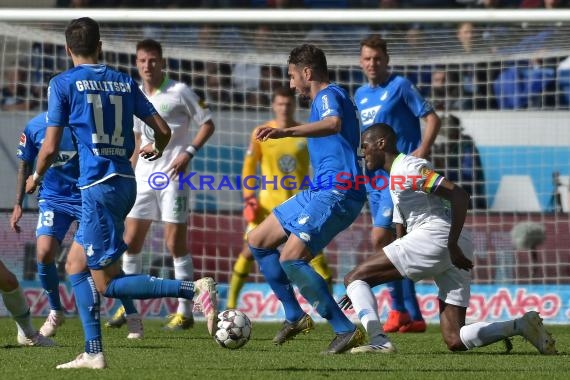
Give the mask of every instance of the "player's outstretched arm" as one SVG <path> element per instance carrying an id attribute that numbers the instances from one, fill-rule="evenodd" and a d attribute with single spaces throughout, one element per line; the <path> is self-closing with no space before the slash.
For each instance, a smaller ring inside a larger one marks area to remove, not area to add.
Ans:
<path id="1" fill-rule="evenodd" d="M 155 114 L 148 117 L 143 120 L 154 132 L 155 143 L 151 144 L 148 144 L 140 149 L 140 154 L 142 157 L 151 161 L 155 160 L 161 157 L 164 150 L 171 138 L 171 131 L 166 122 L 159 114 Z"/>
<path id="2" fill-rule="evenodd" d="M 287 128 L 274 128 L 263 126 L 258 128 L 256 136 L 256 139 L 260 141 L 264 141 L 268 139 L 274 139 L 288 137 L 322 137 L 332 135 L 340 132 L 342 123 L 341 117 L 335 116 L 330 116 L 316 122 L 296 126 Z"/>
<path id="3" fill-rule="evenodd" d="M 465 257 L 461 249 L 458 245 L 458 240 L 466 219 L 467 211 L 470 200 L 469 194 L 463 189 L 450 181 L 443 179 L 434 192 L 434 194 L 448 200 L 451 205 L 451 225 L 448 240 L 448 247 L 450 254 L 452 263 L 460 269 L 469 270 L 473 268 L 472 261 Z"/>
<path id="4" fill-rule="evenodd" d="M 46 130 L 45 137 L 37 157 L 36 165 L 36 169 L 33 175 L 28 177 L 26 184 L 26 193 L 30 194 L 34 193 L 37 187 L 40 183 L 45 173 L 49 168 L 57 156 L 59 150 L 59 146 L 63 133 L 63 127 L 59 126 L 49 126 Z"/>
<path id="5" fill-rule="evenodd" d="M 16 191 L 16 199 L 10 221 L 10 225 L 12 230 L 18 233 L 21 233 L 21 228 L 18 223 L 22 216 L 22 205 L 24 198 L 25 194 L 25 190 L 26 180 L 31 173 L 32 169 L 32 165 L 26 161 L 20 161 L 18 169 Z"/>

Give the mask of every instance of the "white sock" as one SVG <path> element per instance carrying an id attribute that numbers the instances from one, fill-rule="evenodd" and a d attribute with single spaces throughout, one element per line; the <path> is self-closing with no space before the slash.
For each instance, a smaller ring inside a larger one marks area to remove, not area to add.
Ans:
<path id="1" fill-rule="evenodd" d="M 123 261 L 122 266 L 123 271 L 128 275 L 135 274 L 140 274 L 142 271 L 142 254 L 129 254 L 125 252 L 122 257 Z"/>
<path id="2" fill-rule="evenodd" d="M 194 269 L 192 259 L 190 254 L 180 257 L 173 257 L 174 275 L 175 279 L 180 280 L 193 281 L 193 273 Z M 192 314 L 193 304 L 192 300 L 182 298 L 178 298 L 179 303 L 178 304 L 177 313 L 181 314 L 186 317 L 190 317 Z"/>
<path id="3" fill-rule="evenodd" d="M 376 345 L 381 345 L 387 342 L 388 340 L 384 334 L 379 318 L 378 313 L 377 301 L 373 294 L 369 285 L 365 281 L 357 280 L 349 284 L 347 288 L 347 294 L 351 299 L 354 310 L 368 334 L 370 343 Z"/>
<path id="4" fill-rule="evenodd" d="M 2 291 L 2 295 L 5 306 L 15 320 L 18 330 L 18 335 L 29 337 L 33 336 L 36 332 L 31 323 L 29 307 L 22 291 L 20 287 L 19 287 L 9 292 Z"/>
<path id="5" fill-rule="evenodd" d="M 464 326 L 460 330 L 460 337 L 464 345 L 469 349 L 485 346 L 518 334 L 515 328 L 515 320 L 508 320 L 510 321 L 495 322 L 491 323 L 485 322 L 478 322 Z"/>

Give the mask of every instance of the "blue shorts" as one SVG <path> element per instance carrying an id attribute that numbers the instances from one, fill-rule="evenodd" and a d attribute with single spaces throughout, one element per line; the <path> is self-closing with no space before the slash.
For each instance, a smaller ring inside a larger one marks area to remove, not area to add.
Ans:
<path id="1" fill-rule="evenodd" d="M 43 236 L 50 236 L 56 238 L 60 244 L 61 244 L 71 225 L 75 221 L 79 222 L 81 218 L 81 205 L 49 200 L 45 199 L 40 199 L 38 203 L 39 209 L 39 214 L 36 232 L 36 238 Z"/>
<path id="2" fill-rule="evenodd" d="M 87 264 L 90 269 L 101 269 L 115 262 L 126 251 L 127 246 L 123 239 L 125 218 L 135 202 L 136 194 L 136 179 L 119 176 L 114 176 L 102 182 L 81 190 L 82 198 L 82 216 L 79 230 L 81 231 L 82 239 L 75 239 L 84 249 L 87 256 Z"/>
<path id="3" fill-rule="evenodd" d="M 345 192 L 334 189 L 325 190 L 304 190 L 275 208 L 273 212 L 287 233 L 292 233 L 304 241 L 310 252 L 314 255 L 320 252 L 340 232 L 349 227 L 359 214 L 364 204 L 364 200 L 357 200 L 347 197 Z"/>
<path id="4" fill-rule="evenodd" d="M 393 219 L 393 211 L 394 207 L 389 188 L 387 187 L 380 190 L 376 190 L 372 188 L 367 188 L 369 204 L 373 227 L 378 227 L 388 229 L 392 229 Z"/>

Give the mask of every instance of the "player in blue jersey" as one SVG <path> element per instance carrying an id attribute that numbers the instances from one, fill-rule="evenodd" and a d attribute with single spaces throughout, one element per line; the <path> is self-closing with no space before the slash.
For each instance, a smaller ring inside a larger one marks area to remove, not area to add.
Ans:
<path id="1" fill-rule="evenodd" d="M 61 244 L 72 223 L 81 219 L 81 194 L 77 186 L 77 180 L 79 176 L 79 161 L 76 148 L 70 130 L 66 128 L 63 132 L 59 148 L 59 153 L 51 167 L 46 173 L 39 190 L 39 217 L 36 231 L 37 245 L 38 274 L 42 285 L 47 294 L 51 310 L 46 321 L 39 331 L 43 336 L 53 336 L 64 320 L 64 311 L 61 305 L 59 291 L 59 278 L 54 260 L 61 249 Z M 21 161 L 19 166 L 16 201 L 10 222 L 13 230 L 20 233 L 18 222 L 22 215 L 22 205 L 25 187 L 25 180 L 32 171 L 38 153 L 44 140 L 47 126 L 45 113 L 41 113 L 29 121 L 20 138 L 18 150 L 18 157 Z M 142 321 L 131 299 L 121 299 L 127 311 L 128 339 L 142 339 Z M 78 274 L 90 276 L 86 266 L 84 255 L 70 254 L 68 258 L 67 270 L 73 285 Z M 70 267 L 78 269 L 70 271 Z M 81 247 L 71 247 L 76 250 Z"/>
<path id="2" fill-rule="evenodd" d="M 332 326 L 336 336 L 325 352 L 333 354 L 345 352 L 363 340 L 363 334 L 344 314 L 335 302 L 325 281 L 307 264 L 319 252 L 340 232 L 348 227 L 358 215 L 365 201 L 365 189 L 354 184 L 361 171 L 357 158 L 359 142 L 359 128 L 354 105 L 348 94 L 338 85 L 329 82 L 327 63 L 324 52 L 315 46 L 306 44 L 292 49 L 287 66 L 291 85 L 301 96 L 309 97 L 312 101 L 309 123 L 283 129 L 266 126 L 259 127 L 255 138 L 260 140 L 288 137 L 306 137 L 314 178 L 311 188 L 297 194 L 277 207 L 260 225 L 248 234 L 249 247 L 267 281 L 284 306 L 286 319 L 278 333 L 272 341 L 276 344 L 281 344 L 302 332 L 307 332 L 313 328 L 313 321 L 301 308 L 294 294 L 292 283 L 298 287 L 301 293 Z M 284 244 L 281 254 L 276 248 Z"/>
<path id="3" fill-rule="evenodd" d="M 351 349 L 351 353 L 395 353 L 395 348 L 380 327 L 376 300 L 370 288 L 405 277 L 415 281 L 432 277 L 438 288 L 439 314 L 441 334 L 449 351 L 465 351 L 504 340 L 509 352 L 513 345 L 507 338 L 518 335 L 524 337 L 542 354 L 557 354 L 555 340 L 545 328 L 537 311 L 528 311 L 518 319 L 495 322 L 478 322 L 465 325 L 466 313 L 470 300 L 470 293 L 473 246 L 469 233 L 463 229 L 469 203 L 469 196 L 466 191 L 435 172 L 431 163 L 424 159 L 400 153 L 396 145 L 396 135 L 389 125 L 381 123 L 370 126 L 362 135 L 362 149 L 367 168 L 371 170 L 381 168 L 390 173 L 390 179 L 398 179 L 399 184 L 389 189 L 397 211 L 394 215 L 398 239 L 377 251 L 345 276 L 345 283 L 349 300 L 345 297 L 340 301 L 346 308 L 351 304 L 370 337 L 370 344 Z"/>
<path id="4" fill-rule="evenodd" d="M 440 121 L 429 102 L 425 101 L 414 85 L 407 78 L 388 72 L 389 56 L 387 50 L 387 43 L 378 35 L 372 35 L 362 40 L 360 46 L 360 65 L 369 82 L 357 89 L 354 99 L 361 119 L 361 130 L 364 131 L 375 123 L 383 122 L 393 127 L 398 137 L 398 148 L 401 152 L 421 158 L 426 158 L 434 142 L 440 127 Z M 393 303 L 388 318 L 383 327 L 386 332 L 425 332 L 426 326 L 417 301 L 414 283 L 407 279 L 387 283 Z M 371 239 L 375 251 L 391 243 L 394 239 L 392 224 L 393 203 L 390 197 L 388 185 L 383 187 L 381 182 L 376 189 L 370 184 L 366 184 L 373 224 Z M 388 179 L 388 174 L 381 168 L 374 172 L 366 172 L 370 177 L 381 176 Z M 426 122 L 423 140 L 420 126 L 420 118 Z"/>
<path id="5" fill-rule="evenodd" d="M 75 66 L 51 79 L 48 94 L 48 108 L 46 137 L 38 155 L 35 173 L 27 179 L 26 192 L 33 193 L 57 155 L 64 126 L 68 126 L 76 141 L 78 148 L 80 172 L 78 183 L 82 199 L 82 212 L 77 241 L 85 252 L 92 279 L 87 277 L 77 280 L 90 285 L 76 295 L 85 334 L 85 351 L 72 361 L 56 368 L 85 368 L 98 369 L 107 367 L 102 350 L 98 291 L 107 297 L 116 298 L 142 299 L 164 297 L 180 297 L 194 300 L 202 309 L 207 320 L 210 334 L 214 332 L 217 304 L 215 282 L 210 278 L 201 279 L 196 282 L 153 278 L 147 275 L 123 276 L 119 259 L 127 247 L 123 240 L 125 218 L 135 201 L 136 187 L 134 173 L 129 160 L 134 149 L 133 117 L 137 116 L 153 129 L 155 141 L 140 148 L 141 158 L 153 160 L 159 159 L 170 138 L 170 129 L 141 91 L 131 77 L 98 63 L 98 57 L 101 51 L 101 44 L 98 24 L 92 19 L 84 17 L 71 21 L 65 29 L 66 49 Z M 96 324 L 86 324 L 82 313 L 95 314 Z"/>
<path id="6" fill-rule="evenodd" d="M 37 271 L 40 282 L 47 295 L 50 307 L 50 312 L 40 331 L 45 336 L 54 336 L 57 328 L 64 322 L 64 311 L 61 304 L 59 290 L 59 279 L 55 259 L 61 248 L 61 243 L 73 221 L 79 220 L 81 212 L 81 196 L 77 184 L 79 169 L 77 152 L 72 140 L 70 132 L 66 129 L 60 147 L 60 152 L 54 163 L 54 167 L 46 172 L 45 181 L 40 188 L 38 198 L 39 216 L 36 231 L 36 239 Z M 16 202 L 12 213 L 11 224 L 13 230 L 20 232 L 18 222 L 22 215 L 22 203 L 24 198 L 25 180 L 31 173 L 38 152 L 45 137 L 46 119 L 46 113 L 41 113 L 29 121 L 20 137 L 17 155 L 20 160 L 17 183 Z"/>

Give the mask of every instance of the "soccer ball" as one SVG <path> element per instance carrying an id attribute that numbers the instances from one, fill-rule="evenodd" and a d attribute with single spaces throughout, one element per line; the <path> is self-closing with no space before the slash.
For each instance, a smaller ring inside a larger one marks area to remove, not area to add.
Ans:
<path id="1" fill-rule="evenodd" d="M 215 334 L 214 338 L 218 344 L 222 347 L 230 349 L 237 349 L 245 345 L 249 341 L 251 334 L 251 322 L 246 314 L 238 310 L 232 309 L 222 311 L 218 315 L 218 323 L 217 325 L 218 329 Z"/>

